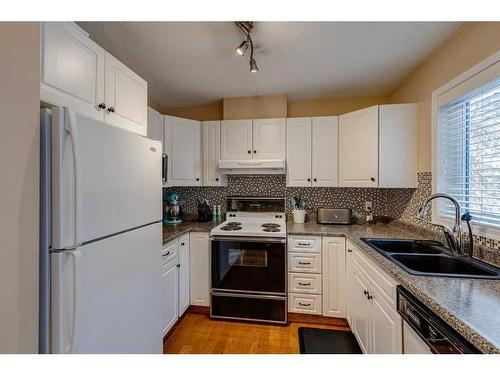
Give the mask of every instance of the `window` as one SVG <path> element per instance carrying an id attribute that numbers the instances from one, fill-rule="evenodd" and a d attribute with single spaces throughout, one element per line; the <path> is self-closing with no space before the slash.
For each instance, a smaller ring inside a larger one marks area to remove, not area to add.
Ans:
<path id="1" fill-rule="evenodd" d="M 480 226 L 500 229 L 500 63 L 497 62 L 472 75 L 468 78 L 434 96 L 435 104 L 435 131 L 434 174 L 435 178 L 434 191 L 452 194 L 460 203 L 463 211 L 468 210 L 473 217 L 473 223 Z M 441 223 L 454 217 L 454 207 L 445 200 L 436 200 L 436 213 L 433 217 L 433 221 Z"/>

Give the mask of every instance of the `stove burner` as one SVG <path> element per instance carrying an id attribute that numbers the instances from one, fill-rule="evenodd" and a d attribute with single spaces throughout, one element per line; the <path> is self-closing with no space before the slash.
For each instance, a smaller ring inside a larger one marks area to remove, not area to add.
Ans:
<path id="1" fill-rule="evenodd" d="M 224 231 L 232 231 L 241 230 L 242 228 L 241 226 L 237 225 L 226 225 L 220 228 L 220 229 Z"/>
<path id="2" fill-rule="evenodd" d="M 279 226 L 278 224 L 278 227 L 272 226 L 270 227 L 266 227 L 262 230 L 265 232 L 278 232 L 281 230 L 278 228 Z"/>
<path id="3" fill-rule="evenodd" d="M 267 228 L 279 228 L 280 226 L 279 224 L 275 223 L 266 223 L 262 224 L 262 227 Z"/>
<path id="4" fill-rule="evenodd" d="M 232 226 L 241 226 L 241 222 L 229 222 L 225 225 Z"/>

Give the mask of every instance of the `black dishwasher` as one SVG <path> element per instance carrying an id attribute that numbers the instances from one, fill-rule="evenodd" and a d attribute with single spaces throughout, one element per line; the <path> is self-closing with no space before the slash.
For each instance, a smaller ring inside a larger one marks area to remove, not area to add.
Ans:
<path id="1" fill-rule="evenodd" d="M 433 312 L 423 304 L 402 286 L 397 286 L 397 304 L 398 312 L 413 330 L 415 331 L 434 354 L 477 354 L 481 352 Z"/>

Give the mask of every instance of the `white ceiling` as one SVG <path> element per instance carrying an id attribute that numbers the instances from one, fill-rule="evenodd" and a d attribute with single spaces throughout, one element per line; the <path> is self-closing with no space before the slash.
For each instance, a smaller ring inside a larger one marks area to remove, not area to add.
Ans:
<path id="1" fill-rule="evenodd" d="M 292 100 L 320 97 L 345 97 L 386 95 L 437 47 L 452 35 L 462 24 L 453 22 L 255 22 L 252 36 L 256 48 L 254 55 L 259 67 L 259 73 L 249 73 L 248 56 L 242 57 L 236 54 L 235 47 L 244 39 L 241 31 L 231 22 L 80 22 L 79 25 L 87 31 L 92 39 L 148 81 L 150 98 L 163 106 L 184 106 L 200 104 L 225 97 L 285 94 Z"/>

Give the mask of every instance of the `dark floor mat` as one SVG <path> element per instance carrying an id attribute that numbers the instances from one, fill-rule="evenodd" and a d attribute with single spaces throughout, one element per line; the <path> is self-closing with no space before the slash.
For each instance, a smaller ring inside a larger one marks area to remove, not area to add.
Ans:
<path id="1" fill-rule="evenodd" d="M 299 327 L 298 330 L 300 354 L 362 354 L 362 352 L 353 333 L 349 331 L 341 331 L 313 328 Z"/>

